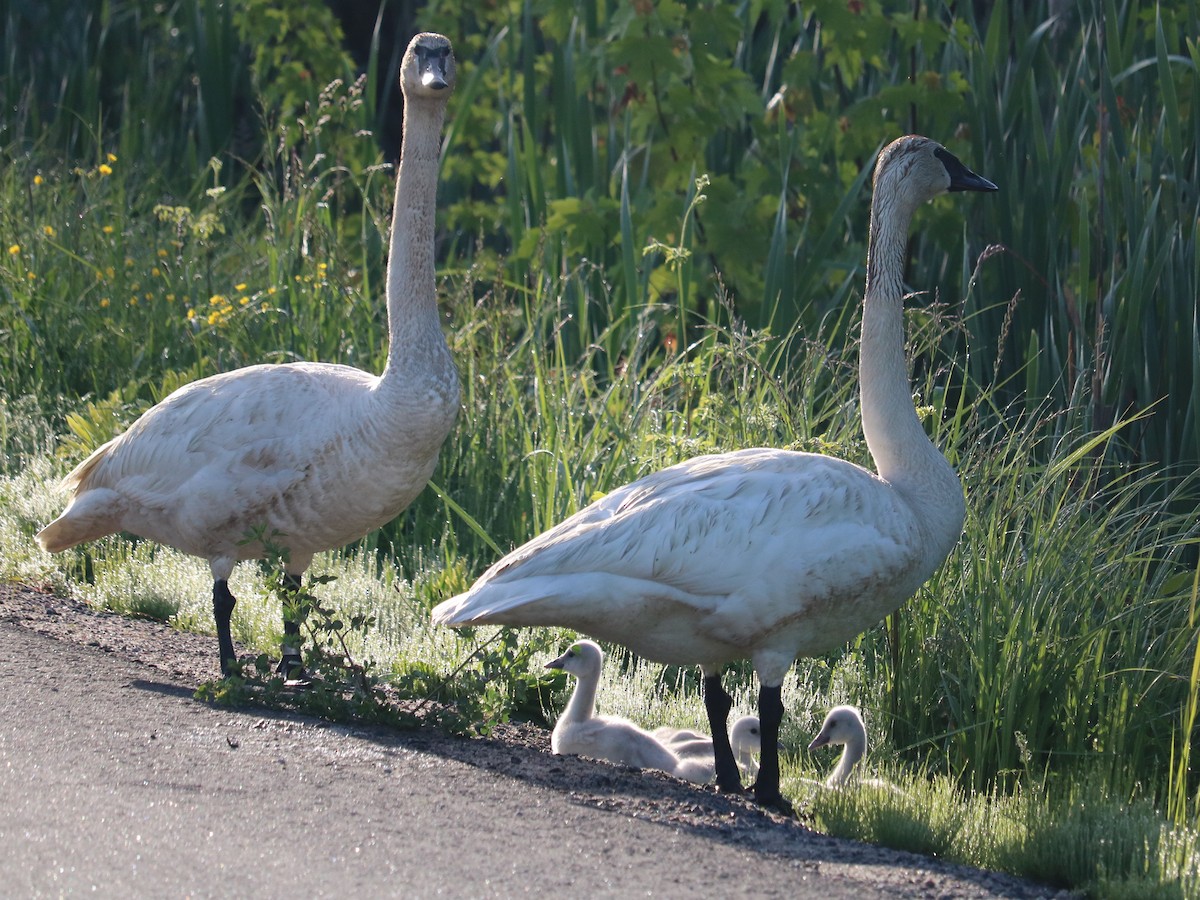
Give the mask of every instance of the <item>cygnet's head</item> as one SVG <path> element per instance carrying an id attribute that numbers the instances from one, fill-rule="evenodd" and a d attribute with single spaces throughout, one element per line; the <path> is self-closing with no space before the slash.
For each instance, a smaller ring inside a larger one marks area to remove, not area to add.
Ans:
<path id="1" fill-rule="evenodd" d="M 546 668 L 560 669 L 573 674 L 577 677 L 599 676 L 602 667 L 603 653 L 599 645 L 590 640 L 580 640 L 572 645 L 568 650 L 559 657 L 546 664 Z"/>
<path id="2" fill-rule="evenodd" d="M 451 42 L 442 35 L 434 33 L 419 33 L 410 41 L 400 67 L 400 82 L 405 98 L 409 100 L 424 97 L 437 97 L 445 100 L 456 82 L 456 67 Z"/>
<path id="3" fill-rule="evenodd" d="M 829 711 L 818 734 L 809 745 L 809 751 L 829 745 L 847 745 L 860 748 L 865 751 L 866 737 L 865 727 L 860 713 L 855 707 L 847 705 L 835 707 Z"/>
<path id="4" fill-rule="evenodd" d="M 730 741 L 735 753 L 751 753 L 756 754 L 761 751 L 761 733 L 759 717 L 751 715 L 741 717 L 735 721 L 730 731 Z"/>

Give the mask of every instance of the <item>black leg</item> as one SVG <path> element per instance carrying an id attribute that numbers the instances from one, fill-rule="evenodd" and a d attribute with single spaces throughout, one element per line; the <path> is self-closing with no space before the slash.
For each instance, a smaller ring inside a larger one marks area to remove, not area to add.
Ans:
<path id="1" fill-rule="evenodd" d="M 213 607 L 219 646 L 220 664 L 222 675 L 228 675 L 236 656 L 231 636 L 231 615 L 237 601 L 230 591 L 226 580 L 222 579 L 214 581 L 213 596 Z"/>
<path id="2" fill-rule="evenodd" d="M 281 660 L 275 672 L 284 676 L 285 680 L 294 681 L 303 681 L 307 679 L 299 650 L 300 644 L 300 624 L 296 617 L 297 609 L 285 599 L 283 606 L 284 636 Z M 283 577 L 285 590 L 291 595 L 297 594 L 300 590 L 302 582 L 300 575 L 289 574 L 285 573 Z"/>
<path id="3" fill-rule="evenodd" d="M 759 805 L 771 807 L 789 816 L 794 814 L 792 806 L 780 793 L 779 744 L 778 737 L 784 709 L 781 697 L 781 686 L 761 688 L 759 702 L 760 734 L 761 739 L 760 766 L 758 776 L 753 786 L 755 801 Z"/>
<path id="4" fill-rule="evenodd" d="M 723 687 L 720 674 L 704 677 L 704 698 L 712 736 L 716 781 L 719 790 L 725 792 L 740 792 L 742 788 L 739 769 L 729 741 L 727 721 L 729 712 L 732 706 L 732 699 Z"/>

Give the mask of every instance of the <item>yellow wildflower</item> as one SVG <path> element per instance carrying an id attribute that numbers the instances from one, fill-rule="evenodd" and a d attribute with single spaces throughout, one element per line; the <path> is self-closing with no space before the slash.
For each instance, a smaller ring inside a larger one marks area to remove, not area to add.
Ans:
<path id="1" fill-rule="evenodd" d="M 194 320 L 196 316 L 195 310 L 188 308 L 186 316 L 188 320 Z"/>
<path id="2" fill-rule="evenodd" d="M 247 288 L 247 283 L 240 283 L 235 285 L 235 289 L 240 292 L 244 292 Z"/>
<path id="3" fill-rule="evenodd" d="M 151 273 L 153 277 L 159 277 L 161 274 L 161 270 L 156 266 L 152 268 Z"/>
<path id="4" fill-rule="evenodd" d="M 165 299 L 169 302 L 174 302 L 177 296 L 172 293 L 165 294 Z"/>
<path id="5" fill-rule="evenodd" d="M 111 266 L 105 267 L 105 274 L 107 278 L 111 279 L 115 278 L 115 268 Z"/>
<path id="6" fill-rule="evenodd" d="M 37 278 L 36 274 L 34 272 L 30 272 L 26 274 L 29 281 L 33 281 Z"/>
<path id="7" fill-rule="evenodd" d="M 115 228 L 111 225 L 104 225 L 101 230 L 105 234 L 112 234 Z"/>
<path id="8" fill-rule="evenodd" d="M 157 254 L 159 258 L 166 258 L 168 255 L 168 251 L 162 248 L 157 249 Z"/>
<path id="9" fill-rule="evenodd" d="M 107 308 L 110 304 L 110 300 L 107 296 L 98 301 L 101 308 Z"/>
<path id="10" fill-rule="evenodd" d="M 34 186 L 38 186 L 44 183 L 43 177 L 39 174 L 34 176 L 33 181 Z"/>
<path id="11" fill-rule="evenodd" d="M 98 167 L 98 171 L 101 176 L 108 176 L 113 173 L 113 169 L 108 164 L 102 164 Z"/>
<path id="12" fill-rule="evenodd" d="M 11 255 L 16 255 L 20 253 L 21 249 L 19 244 L 15 244 L 10 245 L 7 252 Z"/>
<path id="13" fill-rule="evenodd" d="M 56 231 L 53 226 L 49 225 L 45 225 L 42 230 L 45 235 L 49 237 L 53 237 L 56 235 Z"/>
<path id="14" fill-rule="evenodd" d="M 135 307 L 138 305 L 138 297 L 133 295 L 130 299 L 130 306 Z"/>
<path id="15" fill-rule="evenodd" d="M 118 158 L 114 153 L 107 153 L 107 158 L 109 162 L 116 162 Z"/>

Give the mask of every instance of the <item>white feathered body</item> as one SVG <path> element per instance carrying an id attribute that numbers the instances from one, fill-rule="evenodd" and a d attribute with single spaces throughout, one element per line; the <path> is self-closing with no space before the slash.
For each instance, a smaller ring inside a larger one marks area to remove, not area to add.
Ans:
<path id="1" fill-rule="evenodd" d="M 53 550 L 124 530 L 207 559 L 248 559 L 263 555 L 260 543 L 238 545 L 250 529 L 262 527 L 299 562 L 318 552 L 343 545 L 390 521 L 414 499 L 432 474 L 442 442 L 452 426 L 458 407 L 457 379 L 447 351 L 441 373 L 412 373 L 400 385 L 348 366 L 314 363 L 259 365 L 212 376 L 184 386 L 140 417 L 126 432 L 99 448 L 66 478 L 76 495 L 61 517 L 44 530 L 47 548 Z"/>
<path id="2" fill-rule="evenodd" d="M 628 720 L 610 716 L 593 716 L 581 721 L 573 721 L 564 716 L 557 723 L 552 733 L 551 748 L 554 753 L 565 755 L 574 754 L 639 768 L 655 769 L 671 773 L 677 767 L 678 759 L 650 734 Z"/>
<path id="3" fill-rule="evenodd" d="M 436 607 L 433 620 L 446 624 L 557 625 L 623 644 L 642 657 L 670 664 L 702 663 L 714 667 L 752 654 L 758 663 L 784 671 L 797 655 L 818 655 L 837 647 L 899 606 L 936 568 L 956 540 L 929 534 L 902 491 L 887 489 L 879 477 L 856 465 L 827 456 L 770 449 L 754 449 L 698 457 L 659 471 L 616 490 L 498 561 L 466 592 Z"/>

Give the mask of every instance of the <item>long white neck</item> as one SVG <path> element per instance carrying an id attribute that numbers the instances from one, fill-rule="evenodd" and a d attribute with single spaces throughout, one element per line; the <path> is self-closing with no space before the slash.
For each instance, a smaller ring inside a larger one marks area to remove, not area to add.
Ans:
<path id="1" fill-rule="evenodd" d="M 383 379 L 409 372 L 434 372 L 450 366 L 450 356 L 442 333 L 437 310 L 434 256 L 434 225 L 441 133 L 445 110 L 445 100 L 421 98 L 406 98 L 402 147 L 395 192 L 386 291 L 390 343 Z"/>
<path id="2" fill-rule="evenodd" d="M 595 699 L 598 687 L 599 673 L 586 672 L 576 676 L 576 687 L 566 708 L 560 717 L 559 724 L 566 723 L 574 724 L 584 722 L 594 717 Z"/>
<path id="3" fill-rule="evenodd" d="M 832 787 L 837 787 L 846 783 L 856 765 L 863 757 L 866 751 L 866 735 L 853 735 L 845 743 L 843 752 L 836 767 L 827 780 L 826 785 Z"/>
<path id="4" fill-rule="evenodd" d="M 927 527 L 945 541 L 957 540 L 963 517 L 962 489 L 954 470 L 928 438 L 915 411 L 905 357 L 903 321 L 903 270 L 908 229 L 916 205 L 887 182 L 876 185 L 872 207 L 860 354 L 861 413 L 866 442 L 880 476 L 895 486 L 907 499 Z"/>

